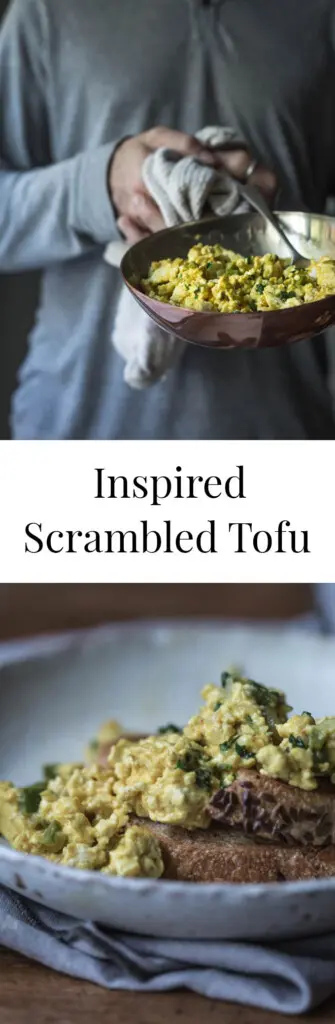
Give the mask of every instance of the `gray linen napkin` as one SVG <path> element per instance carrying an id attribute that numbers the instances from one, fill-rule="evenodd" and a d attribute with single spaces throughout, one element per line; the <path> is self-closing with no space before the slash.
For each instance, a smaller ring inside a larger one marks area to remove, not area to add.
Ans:
<path id="1" fill-rule="evenodd" d="M 0 886 L 0 944 L 67 975 L 83 979 L 110 989 L 160 992 L 184 988 L 211 998 L 255 1006 L 287 1014 L 302 1014 L 316 1007 L 335 992 L 335 934 L 262 946 L 239 942 L 159 939 L 113 931 L 89 922 L 82 922 L 44 907 L 5 888 Z"/>

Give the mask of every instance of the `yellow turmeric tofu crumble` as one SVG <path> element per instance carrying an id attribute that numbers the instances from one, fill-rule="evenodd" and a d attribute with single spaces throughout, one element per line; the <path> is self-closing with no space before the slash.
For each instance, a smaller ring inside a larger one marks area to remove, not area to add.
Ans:
<path id="1" fill-rule="evenodd" d="M 230 670 L 222 674 L 220 686 L 207 685 L 202 692 L 204 702 L 198 714 L 191 718 L 184 728 L 171 724 L 140 740 L 118 738 L 119 730 L 113 722 L 106 724 L 90 747 L 90 759 L 110 736 L 111 744 L 107 763 L 65 764 L 46 765 L 44 769 L 44 780 L 21 789 L 8 782 L 0 782 L 0 832 L 14 849 L 45 857 L 56 863 L 84 869 L 98 870 L 109 875 L 160 878 L 164 873 L 164 863 L 159 841 L 142 825 L 135 824 L 137 817 L 179 826 L 188 830 L 207 829 L 211 822 L 208 806 L 213 794 L 231 784 L 240 770 L 252 769 L 303 790 L 315 790 L 324 776 L 335 784 L 335 717 L 316 719 L 307 710 L 289 717 L 291 710 L 283 692 L 263 686 Z"/>
<path id="2" fill-rule="evenodd" d="M 199 243 L 190 249 L 186 258 L 166 259 L 151 263 L 147 277 L 141 281 L 141 288 L 150 298 L 181 307 L 201 311 L 217 311 L 223 313 L 247 313 L 283 309 L 320 300 L 335 292 L 335 261 L 326 256 L 303 267 L 292 264 L 290 260 L 271 254 L 244 257 L 217 244 L 212 246 Z"/>

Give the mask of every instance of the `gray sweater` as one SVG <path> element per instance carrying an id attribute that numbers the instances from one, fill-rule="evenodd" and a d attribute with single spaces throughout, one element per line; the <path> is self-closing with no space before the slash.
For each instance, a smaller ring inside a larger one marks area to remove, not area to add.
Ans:
<path id="1" fill-rule="evenodd" d="M 102 263 L 103 246 L 118 235 L 106 184 L 107 166 L 117 140 L 160 123 L 193 133 L 207 124 L 230 124 L 242 133 L 255 156 L 276 170 L 282 187 L 281 208 L 322 210 L 335 184 L 335 107 L 334 0 L 191 0 L 13 0 L 0 32 L 0 272 L 42 268 L 43 274 L 40 304 L 11 410 L 14 438 L 95 438 L 276 439 L 335 438 L 335 428 L 327 382 L 327 361 L 323 338 L 278 350 L 210 352 L 190 346 L 167 380 L 144 392 L 133 392 L 123 381 L 123 363 L 111 346 L 110 340 L 121 275 Z"/>

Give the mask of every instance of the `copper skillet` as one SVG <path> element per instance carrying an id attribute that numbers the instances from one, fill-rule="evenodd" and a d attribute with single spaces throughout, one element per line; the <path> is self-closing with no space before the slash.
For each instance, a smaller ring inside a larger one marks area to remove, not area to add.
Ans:
<path id="1" fill-rule="evenodd" d="M 279 238 L 273 226 L 265 221 L 261 214 L 252 212 L 221 218 L 210 216 L 201 221 L 164 230 L 148 237 L 130 248 L 123 257 L 121 270 L 125 283 L 134 297 L 151 318 L 161 327 L 185 341 L 211 348 L 247 347 L 252 348 L 278 346 L 312 337 L 335 323 L 335 294 L 316 302 L 278 311 L 224 314 L 215 312 L 200 312 L 170 305 L 147 297 L 140 288 L 140 280 L 146 276 L 151 261 L 167 258 L 185 257 L 189 248 L 197 241 L 207 244 L 219 243 L 244 255 L 274 252 L 281 256 L 290 256 L 291 252 Z M 277 216 L 286 234 L 301 255 L 308 259 L 328 255 L 335 259 L 335 219 L 302 212 L 279 212 Z"/>

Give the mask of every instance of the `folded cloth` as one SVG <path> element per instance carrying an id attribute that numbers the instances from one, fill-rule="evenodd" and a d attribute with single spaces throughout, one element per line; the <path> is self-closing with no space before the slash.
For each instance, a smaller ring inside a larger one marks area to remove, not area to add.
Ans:
<path id="1" fill-rule="evenodd" d="M 189 221 L 201 219 L 206 207 L 218 216 L 223 216 L 246 209 L 246 205 L 240 201 L 238 186 L 225 172 L 202 164 L 193 157 L 180 157 L 176 152 L 166 148 L 160 148 L 148 156 L 144 164 L 142 176 L 146 189 L 158 205 L 167 228 Z M 149 386 L 165 376 L 170 367 L 179 359 L 184 349 L 184 342 L 163 330 L 151 320 L 141 308 L 136 306 L 127 289 L 123 287 L 117 309 L 112 338 L 114 347 L 126 362 L 124 377 L 129 386 L 139 389 Z M 211 149 L 222 149 L 245 144 L 233 129 L 218 127 L 208 127 L 197 133 L 197 139 Z M 128 247 L 117 241 L 108 246 L 105 252 L 105 261 L 118 266 Z"/>
<path id="2" fill-rule="evenodd" d="M 335 992 L 335 934 L 261 946 L 239 942 L 159 939 L 113 931 L 89 922 L 82 922 L 42 906 L 0 886 L 0 943 L 57 971 L 112 989 L 148 992 L 160 992 L 183 988 L 211 998 L 255 1006 L 287 1014 L 302 1014 L 319 1005 Z"/>

